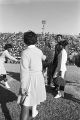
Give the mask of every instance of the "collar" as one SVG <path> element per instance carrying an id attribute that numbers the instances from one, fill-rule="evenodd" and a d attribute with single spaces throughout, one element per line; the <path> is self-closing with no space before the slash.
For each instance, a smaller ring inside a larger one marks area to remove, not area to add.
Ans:
<path id="1" fill-rule="evenodd" d="M 36 45 L 30 45 L 27 47 L 32 48 L 36 47 L 34 46 Z"/>

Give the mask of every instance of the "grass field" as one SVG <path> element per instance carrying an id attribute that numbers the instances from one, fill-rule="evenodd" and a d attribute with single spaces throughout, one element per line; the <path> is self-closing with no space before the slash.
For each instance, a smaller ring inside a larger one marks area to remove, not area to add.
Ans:
<path id="1" fill-rule="evenodd" d="M 47 86 L 46 89 L 47 93 L 47 97 L 46 101 L 37 107 L 37 108 L 39 111 L 39 113 L 34 120 L 80 120 L 80 68 L 78 68 L 74 66 L 68 66 L 67 69 L 68 69 L 66 77 L 67 83 L 65 89 L 65 93 L 64 98 L 55 99 L 54 96 L 54 92 L 53 88 L 51 88 Z M 2 86 L 0 84 L 0 120 L 19 120 L 20 111 L 20 107 L 16 102 L 20 85 L 20 76 L 19 71 L 20 73 L 20 67 L 18 63 L 18 65 L 12 64 L 5 64 L 6 69 L 9 73 L 9 75 L 7 75 L 9 86 L 10 84 L 10 89 L 8 90 Z"/>

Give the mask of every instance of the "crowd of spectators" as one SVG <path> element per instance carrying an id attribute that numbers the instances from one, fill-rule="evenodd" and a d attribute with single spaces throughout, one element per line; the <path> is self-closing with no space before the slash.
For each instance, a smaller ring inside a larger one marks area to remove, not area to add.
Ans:
<path id="1" fill-rule="evenodd" d="M 0 51 L 4 50 L 4 45 L 7 43 L 11 43 L 13 46 L 13 50 L 12 48 L 11 54 L 17 58 L 18 59 L 20 59 L 21 55 L 21 53 L 26 47 L 26 46 L 23 41 L 23 33 L 21 32 L 17 33 L 0 33 Z M 37 37 L 38 41 L 36 45 L 37 46 L 40 48 L 47 57 L 47 59 L 49 63 L 53 60 L 55 49 L 55 45 L 57 41 L 56 38 L 56 34 L 45 33 L 45 35 L 41 34 L 37 34 Z M 75 36 L 71 35 L 63 35 L 63 39 L 64 39 L 68 40 L 69 44 L 69 50 L 68 57 L 68 61 L 69 63 L 72 59 L 72 52 L 75 56 L 77 53 L 80 53 L 80 35 Z M 6 62 L 15 63 L 9 60 L 7 60 L 8 61 Z"/>

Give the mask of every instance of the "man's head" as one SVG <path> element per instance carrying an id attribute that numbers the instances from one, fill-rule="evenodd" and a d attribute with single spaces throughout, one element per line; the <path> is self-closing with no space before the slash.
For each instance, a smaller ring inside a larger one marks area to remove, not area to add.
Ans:
<path id="1" fill-rule="evenodd" d="M 62 45 L 64 48 L 68 45 L 68 41 L 67 40 L 63 40 L 65 41 L 62 41 Z"/>
<path id="2" fill-rule="evenodd" d="M 59 33 L 56 37 L 57 42 L 60 42 L 62 39 L 62 35 L 60 34 Z"/>

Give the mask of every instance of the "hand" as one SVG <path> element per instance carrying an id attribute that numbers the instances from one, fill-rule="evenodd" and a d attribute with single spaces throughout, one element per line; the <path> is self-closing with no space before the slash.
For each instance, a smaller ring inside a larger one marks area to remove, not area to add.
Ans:
<path id="1" fill-rule="evenodd" d="M 58 73 L 57 72 L 55 73 L 54 74 L 53 78 L 56 78 Z"/>
<path id="2" fill-rule="evenodd" d="M 25 89 L 21 88 L 21 94 L 23 95 L 28 94 L 28 91 Z"/>

